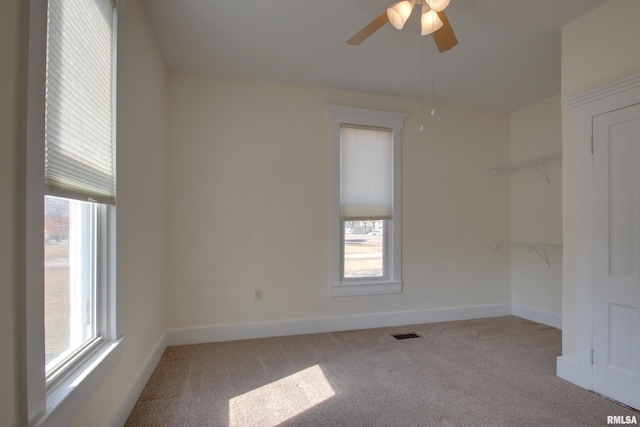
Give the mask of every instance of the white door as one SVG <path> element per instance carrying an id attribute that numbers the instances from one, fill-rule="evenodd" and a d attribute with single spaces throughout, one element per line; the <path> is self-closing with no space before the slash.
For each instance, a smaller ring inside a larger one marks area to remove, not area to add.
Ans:
<path id="1" fill-rule="evenodd" d="M 594 150 L 593 155 L 594 188 L 593 327 L 593 390 L 636 408 L 640 408 L 640 104 L 593 117 Z"/>

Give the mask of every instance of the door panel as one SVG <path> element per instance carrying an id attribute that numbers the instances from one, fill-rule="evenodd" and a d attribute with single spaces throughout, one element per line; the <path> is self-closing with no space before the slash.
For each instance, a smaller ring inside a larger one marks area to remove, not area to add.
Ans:
<path id="1" fill-rule="evenodd" d="M 610 338 L 608 367 L 616 370 L 624 374 L 634 375 L 638 375 L 638 365 L 636 355 L 637 349 L 634 348 L 634 339 L 637 335 L 636 327 L 638 311 L 636 308 L 613 304 L 609 304 L 609 330 Z"/>
<path id="2" fill-rule="evenodd" d="M 637 265 L 634 261 L 637 255 L 636 251 L 637 243 L 637 227 L 634 227 L 634 216 L 637 212 L 634 208 L 634 179 L 636 178 L 633 165 L 634 155 L 633 132 L 635 121 L 625 121 L 621 123 L 610 124 L 609 131 L 609 192 L 610 208 L 609 217 L 610 237 L 609 242 L 610 264 L 610 276 L 620 278 L 634 278 Z"/>
<path id="3" fill-rule="evenodd" d="M 593 118 L 594 153 L 593 157 L 594 189 L 593 325 L 594 358 L 593 363 L 593 390 L 636 408 L 640 408 L 640 350 L 639 346 L 640 334 L 640 106 L 636 105 L 598 116 Z"/>

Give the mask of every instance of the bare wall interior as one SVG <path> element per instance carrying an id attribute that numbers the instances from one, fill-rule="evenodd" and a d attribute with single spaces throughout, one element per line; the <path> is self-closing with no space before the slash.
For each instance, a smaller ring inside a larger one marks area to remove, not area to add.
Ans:
<path id="1" fill-rule="evenodd" d="M 491 241 L 509 239 L 509 181 L 497 180 L 488 172 L 491 166 L 509 161 L 509 114 L 444 106 L 424 123 L 425 131 L 420 133 L 419 100 L 172 71 L 169 78 L 169 135 L 168 168 L 169 290 L 169 329 L 268 321 L 510 303 L 509 257 L 491 251 Z M 364 297 L 329 297 L 329 264 L 330 154 L 329 126 L 324 107 L 328 103 L 408 113 L 402 144 L 403 226 L 403 290 L 402 294 Z M 254 290 L 262 290 L 262 301 L 254 301 Z"/>
<path id="2" fill-rule="evenodd" d="M 420 100 L 167 70 L 141 4 L 131 0 L 121 29 L 119 123 L 119 284 L 123 294 L 122 319 L 126 342 L 125 355 L 113 374 L 79 411 L 73 425 L 86 425 L 89 420 L 110 420 L 166 329 L 205 327 L 209 326 L 516 303 L 559 314 L 558 283 L 560 260 L 553 258 L 550 269 L 529 253 L 492 251 L 492 242 L 531 239 L 558 242 L 563 229 L 558 218 L 561 182 L 565 195 L 575 191 L 557 165 L 550 165 L 551 185 L 547 188 L 533 170 L 498 178 L 489 173 L 491 168 L 560 151 L 558 140 L 559 100 L 556 96 L 511 114 L 438 105 L 436 116 L 419 120 Z M 403 221 L 403 293 L 392 296 L 329 297 L 329 127 L 324 107 L 327 103 L 409 113 L 402 144 Z M 17 211 L 12 204 L 17 196 L 12 164 L 17 123 L 17 98 L 11 93 L 17 78 L 17 0 L 2 3 L 3 51 L 9 60 L 2 63 L 2 147 L 2 241 L 2 282 L 16 283 L 12 263 L 15 239 L 9 227 Z M 3 347 L 3 360 L 13 361 L 0 370 L 3 379 L 0 391 L 2 425 L 19 425 L 16 408 L 22 396 L 15 373 L 14 348 Z M 18 342 L 13 325 L 23 314 L 13 310 L 13 287 L 2 287 L 2 338 L 8 343 Z M 628 0 L 613 0 L 614 5 L 595 13 L 636 14 L 637 4 Z M 581 25 L 569 31 L 564 42 L 577 51 L 581 30 Z M 563 65 L 563 73 L 579 74 L 578 66 Z M 610 77 L 598 74 L 591 79 L 594 84 Z M 254 300 L 254 290 L 262 290 L 262 301 Z M 639 67 L 632 63 L 620 74 Z"/>
<path id="3" fill-rule="evenodd" d="M 556 95 L 511 113 L 510 159 L 513 166 L 542 159 L 555 159 L 548 162 L 516 169 L 510 172 L 511 242 L 541 244 L 533 247 L 522 245 L 514 247 L 511 251 L 511 299 L 515 314 L 533 314 L 534 319 L 560 328 L 562 313 L 562 182 L 562 158 L 554 156 L 562 153 L 561 99 Z"/>

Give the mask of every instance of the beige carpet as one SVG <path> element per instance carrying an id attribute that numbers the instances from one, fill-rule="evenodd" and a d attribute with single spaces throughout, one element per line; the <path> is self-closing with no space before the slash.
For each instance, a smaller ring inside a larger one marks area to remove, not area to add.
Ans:
<path id="1" fill-rule="evenodd" d="M 602 426 L 607 424 L 607 415 L 634 415 L 640 420 L 639 414 L 555 377 L 556 358 L 561 352 L 561 334 L 559 330 L 512 316 L 496 318 L 352 331 L 216 343 L 168 348 L 130 416 L 126 426 L 480 426 Z M 416 332 L 421 337 L 398 341 L 391 334 Z"/>

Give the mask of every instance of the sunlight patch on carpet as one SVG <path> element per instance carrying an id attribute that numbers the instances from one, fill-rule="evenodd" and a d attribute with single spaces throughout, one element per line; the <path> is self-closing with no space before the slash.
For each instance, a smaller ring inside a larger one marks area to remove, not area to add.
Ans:
<path id="1" fill-rule="evenodd" d="M 274 426 L 290 419 L 336 395 L 319 364 L 308 368 L 233 398 L 229 400 L 229 426 L 249 425 Z"/>

